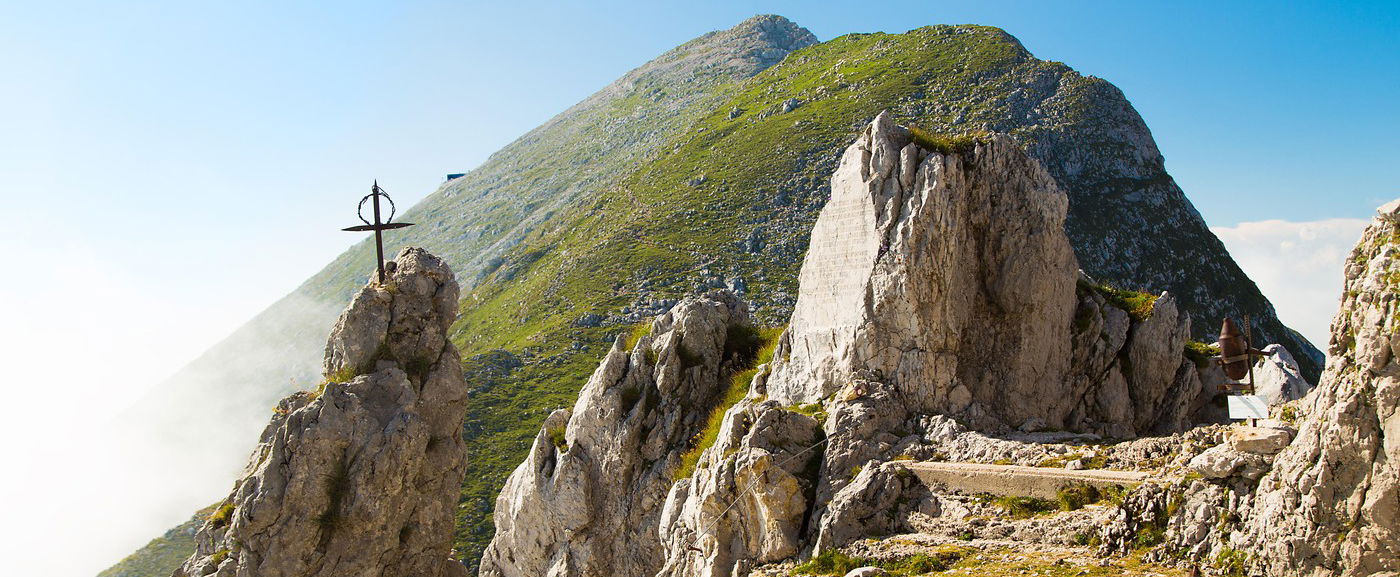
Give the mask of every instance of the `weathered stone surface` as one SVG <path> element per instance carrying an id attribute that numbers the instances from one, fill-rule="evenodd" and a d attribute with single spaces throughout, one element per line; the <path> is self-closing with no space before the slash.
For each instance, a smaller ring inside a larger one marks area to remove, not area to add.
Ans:
<path id="1" fill-rule="evenodd" d="M 735 359 L 728 337 L 750 323 L 747 308 L 730 293 L 719 292 L 703 297 L 686 299 L 653 322 L 651 334 L 640 339 L 631 351 L 624 350 L 620 338 L 583 389 L 572 411 L 555 411 L 538 434 L 527 460 L 518 466 L 499 495 L 495 516 L 497 531 L 481 562 L 480 575 L 509 577 L 568 576 L 649 577 L 657 573 L 665 559 L 657 529 L 673 476 L 689 440 L 702 429 L 709 412 L 724 391 Z M 777 473 L 753 462 L 746 470 L 758 475 Z"/>
<path id="2" fill-rule="evenodd" d="M 911 141 L 909 133 L 881 114 L 846 151 L 832 181 L 832 196 L 816 223 L 802 271 L 798 301 L 767 385 L 768 395 L 783 403 L 812 403 L 828 398 L 859 380 L 889 383 L 906 411 L 954 415 L 981 428 L 1082 429 L 1118 436 L 1177 430 L 1188 424 L 1203 388 L 1194 368 L 1181 355 L 1191 325 L 1170 294 L 1162 294 L 1142 322 L 1106 302 L 1080 273 L 1063 228 L 1067 198 L 1045 171 L 1005 136 L 996 136 L 965 154 L 930 153 Z"/>
<path id="3" fill-rule="evenodd" d="M 1258 555 L 1260 573 L 1272 575 L 1369 575 L 1400 571 L 1400 367 L 1395 354 L 1400 345 L 1400 319 L 1393 313 L 1400 301 L 1396 278 L 1400 278 L 1400 204 L 1394 203 L 1382 207 L 1376 220 L 1367 228 L 1346 266 L 1342 304 L 1332 323 L 1328 363 L 1319 386 L 1302 402 L 1303 414 L 1296 440 L 1277 456 L 1273 471 L 1262 480 L 1246 525 L 1245 536 Z"/>
<path id="4" fill-rule="evenodd" d="M 1225 479 L 1237 475 L 1243 478 L 1252 480 L 1257 479 L 1270 469 L 1269 460 L 1257 454 L 1239 451 L 1228 445 L 1218 445 L 1207 450 L 1193 458 L 1188 465 L 1189 469 L 1207 479 Z"/>
<path id="5" fill-rule="evenodd" d="M 1302 398 L 1314 387 L 1304 379 L 1297 363 L 1289 352 L 1282 345 L 1272 344 L 1262 349 L 1266 355 L 1255 363 L 1253 374 L 1255 381 L 1255 394 L 1261 397 L 1271 406 Z"/>
<path id="6" fill-rule="evenodd" d="M 858 370 L 899 384 L 912 410 L 954 414 L 980 411 L 1015 425 L 1034 416 L 1058 426 L 1077 400 L 1057 393 L 1069 365 L 1069 327 L 1074 314 L 1077 265 L 1062 227 L 1068 200 L 1042 168 L 1006 137 L 997 137 L 966 156 L 929 153 L 911 141 L 908 132 L 881 114 L 846 151 L 832 179 L 832 195 L 817 221 L 800 277 L 801 292 L 779 355 L 791 360 L 776 363 L 768 385 L 769 395 L 783 403 L 813 403 L 840 389 Z M 1051 388 L 1034 400 L 1016 392 L 1031 384 Z"/>
<path id="7" fill-rule="evenodd" d="M 659 528 L 667 551 L 666 566 L 656 575 L 668 577 L 725 577 L 752 566 L 798 555 L 803 544 L 802 531 L 815 483 L 813 464 L 820 462 L 821 429 L 812 417 L 783 409 L 771 401 L 757 404 L 745 399 L 726 413 L 717 442 L 705 451 L 693 476 L 676 482 L 669 494 Z"/>
<path id="8" fill-rule="evenodd" d="M 910 513 L 917 511 L 930 515 L 938 515 L 936 503 L 930 500 L 930 489 L 910 470 L 898 462 L 880 463 L 872 461 L 841 490 L 837 492 L 821 519 L 816 545 L 817 551 L 845 545 L 868 536 L 888 535 L 911 530 L 906 521 Z"/>
<path id="9" fill-rule="evenodd" d="M 1287 447 L 1292 438 L 1292 432 L 1279 428 L 1240 426 L 1230 428 L 1226 436 L 1227 442 L 1231 448 L 1237 451 L 1262 455 L 1273 455 Z"/>
<path id="10" fill-rule="evenodd" d="M 341 382 L 327 382 L 320 394 L 298 393 L 280 402 L 246 470 L 222 509 L 199 530 L 196 553 L 175 573 L 176 577 L 214 575 L 220 577 L 401 576 L 424 577 L 466 575 L 466 569 L 451 557 L 456 502 L 467 458 L 460 432 L 467 396 L 458 353 L 444 335 L 455 318 L 458 286 L 447 264 L 420 249 L 409 248 L 396 256 L 397 269 L 384 284 L 370 283 L 342 315 L 328 341 L 325 365 L 328 375 L 356 375 Z"/>

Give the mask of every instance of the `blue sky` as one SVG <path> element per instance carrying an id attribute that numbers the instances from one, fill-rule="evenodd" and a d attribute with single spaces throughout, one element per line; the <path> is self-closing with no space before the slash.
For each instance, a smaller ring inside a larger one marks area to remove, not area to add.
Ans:
<path id="1" fill-rule="evenodd" d="M 7 229 L 0 242 L 16 281 L 0 283 L 0 300 L 12 305 L 0 343 L 11 405 L 44 407 L 60 387 L 74 420 L 102 420 L 309 276 L 357 238 L 337 230 L 355 222 L 354 203 L 376 177 L 405 206 L 431 192 L 446 173 L 471 169 L 497 148 L 676 44 L 763 12 L 787 16 L 825 40 L 850 32 L 897 32 L 935 23 L 975 23 L 1004 27 L 1037 55 L 1115 82 L 1145 117 L 1175 179 L 1289 321 L 1317 340 L 1336 302 L 1340 259 L 1375 206 L 1400 195 L 1400 5 L 1395 2 L 673 2 L 0 2 L 0 200 Z M 39 510 L 5 503 L 34 539 L 8 540 L 0 560 L 31 560 L 47 574 L 91 574 L 161 529 L 166 521 L 119 520 L 82 555 L 43 549 L 85 511 L 54 509 L 57 497 L 29 499 Z M 45 426 L 47 415 L 40 409 L 13 416 L 16 431 Z"/>

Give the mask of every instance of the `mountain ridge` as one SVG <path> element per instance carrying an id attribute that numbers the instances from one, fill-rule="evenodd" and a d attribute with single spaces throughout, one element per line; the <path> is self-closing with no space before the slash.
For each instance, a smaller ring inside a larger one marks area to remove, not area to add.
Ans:
<path id="1" fill-rule="evenodd" d="M 1313 358 L 1305 342 L 1290 337 L 1258 290 L 1238 269 L 1172 180 L 1145 124 L 1116 87 L 1059 63 L 1040 61 L 1005 30 L 979 26 L 929 26 L 901 34 L 851 34 L 816 45 L 811 33 L 780 17 L 756 17 L 732 29 L 703 35 L 651 61 L 509 144 L 464 177 L 448 182 L 401 217 L 419 223 L 400 240 L 425 246 L 450 261 L 464 285 L 463 315 L 451 335 L 463 352 L 474 401 L 464 429 L 474 448 L 458 530 L 458 554 L 473 559 L 490 536 L 491 499 L 551 408 L 570 405 L 583 381 L 616 336 L 694 291 L 725 286 L 745 295 L 761 323 L 779 323 L 796 299 L 796 270 L 840 148 L 881 109 L 938 134 L 993 129 L 1015 135 L 1071 194 L 1068 232 L 1080 261 L 1090 273 L 1129 288 L 1171 289 L 1186 302 L 1183 308 L 1205 318 L 1244 309 L 1262 320 L 1262 333 L 1287 343 L 1301 358 Z M 290 331 L 298 336 L 275 347 L 287 360 L 319 357 L 319 338 L 331 321 L 318 313 L 300 314 L 299 305 L 345 299 L 373 267 L 370 245 L 362 241 L 260 316 L 246 339 Z M 718 44 L 740 55 L 714 64 L 715 76 L 703 76 L 678 63 Z M 272 400 L 287 392 L 287 371 L 238 377 Z M 1188 256 L 1211 265 L 1205 280 L 1190 284 Z M 1146 207 L 1175 217 L 1148 223 L 1139 216 Z M 1196 337 L 1205 339 L 1213 324 L 1196 319 Z M 1234 307 L 1214 295 L 1238 293 L 1243 305 Z M 1175 249 L 1168 265 L 1142 264 Z M 255 423 L 263 417 L 270 400 L 258 407 Z M 1082 209 L 1108 203 L 1103 214 Z"/>

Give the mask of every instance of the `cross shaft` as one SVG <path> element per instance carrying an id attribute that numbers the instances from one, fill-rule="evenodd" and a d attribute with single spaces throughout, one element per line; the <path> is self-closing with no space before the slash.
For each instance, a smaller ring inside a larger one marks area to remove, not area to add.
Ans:
<path id="1" fill-rule="evenodd" d="M 345 228 L 341 230 L 355 232 L 374 231 L 376 245 L 378 281 L 382 285 L 385 281 L 384 254 L 382 236 L 382 231 L 413 226 L 413 223 L 395 223 L 391 222 L 396 211 L 392 200 L 378 185 L 376 180 L 369 195 L 365 196 L 360 202 L 359 208 L 360 218 L 366 224 Z M 389 202 L 390 213 L 388 218 L 381 220 L 380 196 Z M 372 201 L 373 213 L 373 222 L 365 219 L 363 213 L 365 201 Z"/>

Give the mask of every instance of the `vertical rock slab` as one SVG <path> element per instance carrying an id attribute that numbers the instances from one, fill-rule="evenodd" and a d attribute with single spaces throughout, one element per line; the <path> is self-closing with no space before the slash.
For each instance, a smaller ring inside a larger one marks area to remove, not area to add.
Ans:
<path id="1" fill-rule="evenodd" d="M 1400 347 L 1400 320 L 1395 313 L 1400 304 L 1400 200 L 1383 206 L 1374 222 L 1367 228 L 1346 265 L 1342 304 L 1332 323 L 1327 366 L 1319 385 L 1302 403 L 1303 421 L 1294 442 L 1276 458 L 1273 470 L 1261 480 L 1245 533 L 1258 556 L 1258 569 L 1266 575 L 1393 575 L 1400 571 L 1400 366 L 1396 354 Z"/>
<path id="2" fill-rule="evenodd" d="M 430 577 L 466 575 L 465 566 L 451 558 L 456 505 L 467 458 L 460 432 L 468 398 L 458 352 L 445 336 L 455 317 L 459 288 L 446 263 L 420 249 L 406 248 L 396 257 L 394 271 L 384 283 L 370 282 L 340 317 L 327 343 L 325 361 L 327 380 L 318 392 L 295 394 L 279 402 L 245 473 L 223 505 L 197 532 L 197 552 L 174 573 L 175 577 L 315 577 L 326 576 Z"/>
<path id="3" fill-rule="evenodd" d="M 1077 263 L 1063 228 L 1068 199 L 1042 167 L 1005 136 L 995 136 L 964 154 L 933 153 L 912 142 L 911 135 L 882 113 L 845 152 L 832 180 L 832 196 L 817 221 L 800 277 L 801 289 L 788 331 L 767 388 L 771 397 L 783 403 L 820 402 L 849 382 L 857 372 L 898 385 L 913 409 L 924 412 L 976 415 L 1015 425 L 1033 417 L 1059 427 L 1078 400 L 1064 393 L 1070 357 L 1070 329 L 1076 306 Z"/>
<path id="4" fill-rule="evenodd" d="M 737 342 L 730 342 L 751 325 L 747 307 L 729 292 L 718 292 L 702 297 L 687 298 L 652 323 L 651 334 L 641 337 L 630 351 L 624 350 L 620 338 L 584 387 L 572 411 L 558 410 L 546 420 L 526 460 L 513 472 L 499 496 L 495 511 L 496 534 L 480 562 L 481 577 L 652 577 L 661 567 L 665 556 L 657 529 L 662 507 L 689 442 L 703 429 L 711 409 L 722 399 L 735 363 Z"/>

